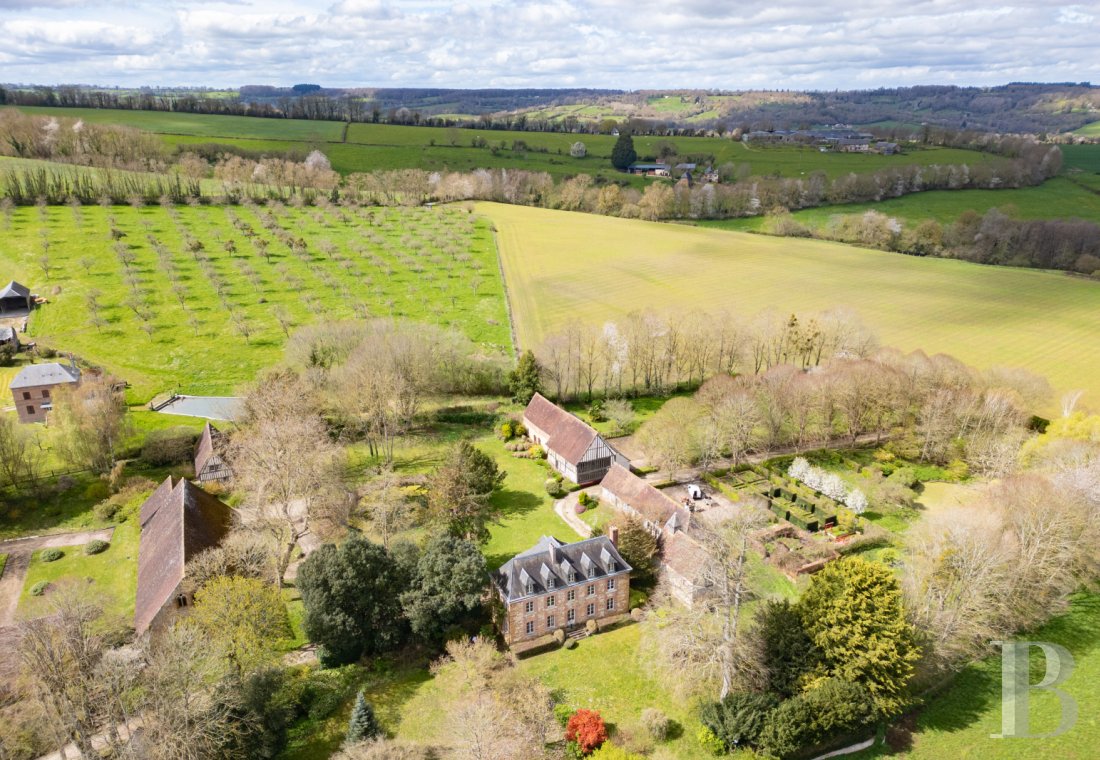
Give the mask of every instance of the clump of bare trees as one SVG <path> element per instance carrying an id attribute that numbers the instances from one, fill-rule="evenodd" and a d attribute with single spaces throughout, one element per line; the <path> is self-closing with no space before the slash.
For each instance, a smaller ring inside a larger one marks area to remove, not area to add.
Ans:
<path id="1" fill-rule="evenodd" d="M 864 358 L 836 356 L 806 369 L 790 364 L 777 364 L 757 374 L 718 374 L 706 381 L 693 398 L 674 398 L 638 430 L 638 440 L 653 465 L 670 472 L 693 462 L 706 468 L 725 456 L 736 466 L 749 451 L 814 448 L 837 442 L 870 441 L 881 442 L 890 437 L 892 449 L 902 456 L 940 464 L 963 460 L 975 474 L 997 477 L 1017 471 L 1020 446 L 1029 434 L 1030 409 L 1043 405 L 1050 396 L 1046 380 L 1023 370 L 995 369 L 982 373 L 947 356 L 880 350 Z"/>
<path id="2" fill-rule="evenodd" d="M 428 325 L 389 320 L 373 320 L 365 322 L 324 324 L 303 328 L 293 334 L 287 346 L 287 361 L 300 369 L 315 389 L 321 404 L 348 429 L 363 435 L 372 455 L 391 462 L 395 439 L 405 433 L 428 396 L 447 393 L 473 393 L 497 390 L 503 386 L 503 368 L 498 359 L 479 355 L 469 341 L 457 333 Z"/>
<path id="3" fill-rule="evenodd" d="M 712 314 L 701 311 L 664 313 L 648 310 L 633 312 L 623 320 L 606 322 L 602 326 L 573 322 L 545 339 L 535 352 L 545 372 L 545 386 L 559 399 L 641 393 L 661 393 L 680 385 L 697 385 L 713 375 L 759 372 L 784 364 L 805 370 L 835 356 L 866 357 L 876 349 L 877 339 L 852 312 L 837 309 L 816 314 L 784 316 L 768 311 L 746 320 L 727 313 Z"/>
<path id="4" fill-rule="evenodd" d="M 1010 478 L 988 489 L 978 504 L 948 509 L 923 521 L 909 537 L 903 580 L 909 616 L 930 641 L 930 664 L 937 669 L 952 669 L 987 651 L 990 641 L 1011 637 L 1017 631 L 1038 625 L 1063 608 L 1067 595 L 1096 574 L 1100 533 L 1100 469 L 1092 462 L 1069 467 L 1056 475 L 1032 472 Z"/>

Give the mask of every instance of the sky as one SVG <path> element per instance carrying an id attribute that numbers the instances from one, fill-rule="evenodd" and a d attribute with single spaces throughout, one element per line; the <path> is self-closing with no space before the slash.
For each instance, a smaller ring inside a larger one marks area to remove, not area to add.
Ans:
<path id="1" fill-rule="evenodd" d="M 358 0 L 204 2 L 200 0 L 0 0 L 0 80 L 15 83 L 235 87 L 247 84 L 288 85 L 305 81 L 331 87 L 590 87 L 620 89 L 720 88 L 725 89 L 863 89 L 921 84 L 995 85 L 1015 81 L 1100 81 L 1100 0 L 1082 3 L 927 0 L 828 1 L 800 0 L 746 3 L 710 0 L 477 0 L 462 2 Z"/>

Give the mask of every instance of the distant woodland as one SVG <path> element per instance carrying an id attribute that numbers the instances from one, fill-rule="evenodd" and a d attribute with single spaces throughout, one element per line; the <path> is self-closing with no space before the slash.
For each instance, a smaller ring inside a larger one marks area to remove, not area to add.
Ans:
<path id="1" fill-rule="evenodd" d="M 785 129 L 837 123 L 868 125 L 885 134 L 909 134 L 925 126 L 1002 133 L 1056 134 L 1072 131 L 1100 118 L 1100 88 L 1089 83 L 1016 83 L 986 88 L 931 85 L 905 88 L 824 92 L 691 90 L 630 92 L 587 89 L 493 89 L 467 90 L 391 88 L 325 88 L 317 84 L 280 87 L 250 85 L 233 92 L 217 92 L 201 90 L 109 89 L 80 86 L 0 86 L 0 104 L 135 109 L 285 118 L 407 124 L 549 131 L 604 132 L 625 124 L 635 133 L 700 133 L 755 129 Z M 672 109 L 654 107 L 654 101 L 675 98 Z M 584 105 L 596 115 L 576 115 Z"/>

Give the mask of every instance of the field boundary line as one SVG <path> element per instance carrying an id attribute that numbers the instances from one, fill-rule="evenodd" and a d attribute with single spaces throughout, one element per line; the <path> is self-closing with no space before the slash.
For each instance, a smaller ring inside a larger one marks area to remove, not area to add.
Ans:
<path id="1" fill-rule="evenodd" d="M 518 341 L 515 319 L 513 313 L 511 293 L 509 288 L 507 279 L 505 275 L 502 252 L 495 220 L 483 217 L 489 221 L 496 253 L 499 274 L 501 278 L 505 299 L 506 310 L 509 322 L 510 334 L 513 351 L 513 355 L 518 358 L 520 349 Z"/>

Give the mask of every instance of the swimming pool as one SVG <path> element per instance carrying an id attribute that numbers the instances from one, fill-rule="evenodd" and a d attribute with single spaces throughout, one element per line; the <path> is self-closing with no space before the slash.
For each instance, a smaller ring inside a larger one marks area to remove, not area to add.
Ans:
<path id="1" fill-rule="evenodd" d="M 162 413 L 198 417 L 214 420 L 229 421 L 236 419 L 240 412 L 243 399 L 238 397 L 223 397 L 189 396 L 179 395 L 156 411 Z"/>

